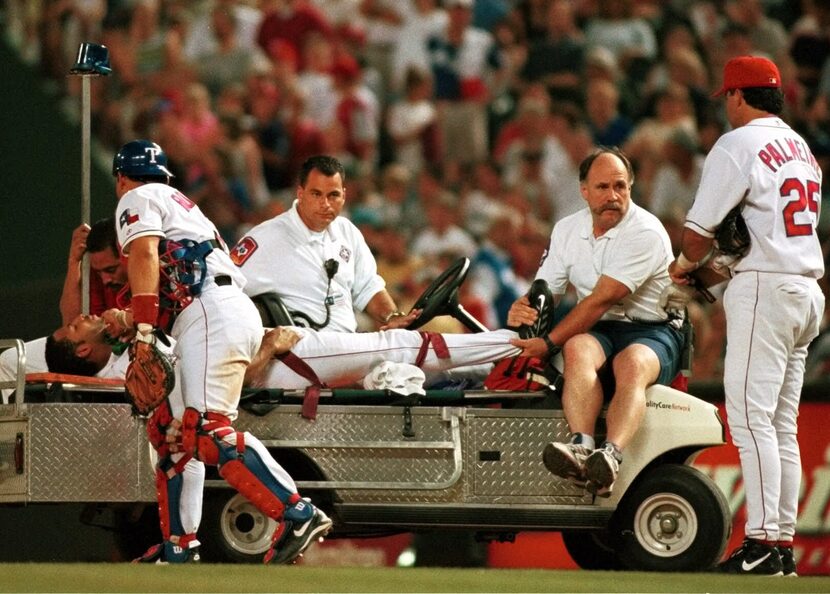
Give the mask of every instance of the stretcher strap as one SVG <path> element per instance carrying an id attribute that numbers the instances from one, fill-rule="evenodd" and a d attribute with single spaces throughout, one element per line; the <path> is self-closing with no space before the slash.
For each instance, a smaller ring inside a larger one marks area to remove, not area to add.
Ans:
<path id="1" fill-rule="evenodd" d="M 439 359 L 446 359 L 450 358 L 450 352 L 443 335 L 439 333 L 419 331 L 422 338 L 422 342 L 415 363 L 416 366 L 421 367 L 427 355 L 430 345 Z"/>

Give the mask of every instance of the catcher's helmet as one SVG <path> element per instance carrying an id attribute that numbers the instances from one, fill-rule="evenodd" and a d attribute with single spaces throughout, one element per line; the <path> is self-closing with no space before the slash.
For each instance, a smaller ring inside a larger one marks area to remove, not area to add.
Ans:
<path id="1" fill-rule="evenodd" d="M 134 178 L 147 177 L 174 177 L 167 167 L 167 156 L 159 145 L 147 140 L 133 140 L 122 146 L 116 154 L 113 160 L 112 173 L 114 177 L 118 173 Z"/>

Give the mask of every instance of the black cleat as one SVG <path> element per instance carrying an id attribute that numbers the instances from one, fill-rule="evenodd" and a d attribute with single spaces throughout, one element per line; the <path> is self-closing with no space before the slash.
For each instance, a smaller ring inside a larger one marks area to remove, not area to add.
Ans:
<path id="1" fill-rule="evenodd" d="M 531 306 L 537 311 L 537 319 L 532 325 L 521 325 L 518 330 L 519 338 L 526 339 L 540 337 L 547 335 L 551 330 L 553 326 L 554 300 L 547 282 L 543 279 L 536 279 L 532 284 L 527 295 Z"/>
<path id="2" fill-rule="evenodd" d="M 264 559 L 265 564 L 293 564 L 315 540 L 322 541 L 325 535 L 332 529 L 333 521 L 319 508 L 313 507 L 313 512 L 310 518 L 304 522 L 299 522 L 283 519 L 286 525 L 283 534 L 267 553 Z"/>
<path id="3" fill-rule="evenodd" d="M 717 566 L 717 570 L 722 573 L 752 575 L 777 576 L 783 576 L 782 560 L 776 547 L 752 538 L 745 538 L 741 546 L 732 552 L 729 558 Z"/>
<path id="4" fill-rule="evenodd" d="M 792 546 L 778 545 L 777 549 L 781 558 L 783 575 L 785 577 L 797 577 L 798 575 Z"/>

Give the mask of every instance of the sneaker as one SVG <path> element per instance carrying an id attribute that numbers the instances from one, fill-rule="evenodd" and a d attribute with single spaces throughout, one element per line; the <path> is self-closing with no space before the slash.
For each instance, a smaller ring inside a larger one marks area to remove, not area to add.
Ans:
<path id="1" fill-rule="evenodd" d="M 169 541 L 164 542 L 151 546 L 146 552 L 139 557 L 133 560 L 132 563 L 176 564 L 181 563 L 200 563 L 199 547 L 183 548 Z"/>
<path id="2" fill-rule="evenodd" d="M 531 305 L 537 312 L 537 319 L 532 325 L 521 325 L 518 330 L 520 338 L 525 339 L 545 336 L 549 333 L 553 325 L 554 302 L 553 297 L 547 282 L 543 279 L 537 279 L 532 284 L 528 292 L 528 299 Z"/>
<path id="3" fill-rule="evenodd" d="M 729 558 L 717 566 L 717 570 L 722 573 L 756 575 L 777 576 L 783 576 L 782 561 L 777 548 L 756 539 L 745 538 L 741 546 L 733 551 Z"/>
<path id="4" fill-rule="evenodd" d="M 284 529 L 280 532 L 278 527 L 277 539 L 265 556 L 264 563 L 269 564 L 290 564 L 296 561 L 312 543 L 315 539 L 321 541 L 332 528 L 332 520 L 321 510 L 306 502 L 312 509 L 312 516 L 304 522 L 284 518 Z"/>
<path id="5" fill-rule="evenodd" d="M 794 558 L 793 547 L 790 545 L 786 546 L 778 544 L 777 549 L 781 559 L 783 573 L 784 577 L 797 577 L 798 575 Z"/>
<path id="6" fill-rule="evenodd" d="M 605 445 L 599 449 L 594 450 L 585 461 L 586 489 L 595 496 L 604 498 L 609 497 L 612 493 L 613 485 L 619 473 L 619 466 L 621 461 L 619 453 L 612 445 Z"/>
<path id="7" fill-rule="evenodd" d="M 544 447 L 543 460 L 545 466 L 552 474 L 572 481 L 580 486 L 585 486 L 586 476 L 585 460 L 591 453 L 591 449 L 581 444 L 553 442 Z"/>

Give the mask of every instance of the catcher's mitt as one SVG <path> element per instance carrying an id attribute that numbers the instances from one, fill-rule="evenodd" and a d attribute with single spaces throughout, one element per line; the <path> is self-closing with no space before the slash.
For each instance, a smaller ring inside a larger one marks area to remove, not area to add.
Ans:
<path id="1" fill-rule="evenodd" d="M 125 383 L 125 390 L 138 412 L 142 414 L 148 414 L 166 399 L 175 385 L 175 377 L 173 365 L 169 357 L 160 351 L 154 344 L 140 340 L 136 340 L 130 345 L 129 352 L 130 362 L 126 372 Z"/>
<path id="2" fill-rule="evenodd" d="M 750 237 L 746 223 L 741 213 L 740 205 L 732 209 L 716 229 L 714 238 L 716 245 L 716 249 L 723 254 L 739 258 L 745 256 L 750 247 Z"/>

